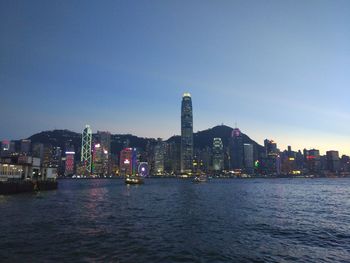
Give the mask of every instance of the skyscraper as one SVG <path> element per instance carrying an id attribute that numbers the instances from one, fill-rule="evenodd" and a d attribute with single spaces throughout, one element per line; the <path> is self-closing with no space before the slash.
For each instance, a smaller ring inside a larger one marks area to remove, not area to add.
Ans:
<path id="1" fill-rule="evenodd" d="M 232 132 L 230 140 L 230 161 L 231 165 L 230 169 L 243 169 L 244 165 L 244 148 L 243 137 L 241 132 L 238 128 L 234 128 Z"/>
<path id="2" fill-rule="evenodd" d="M 74 174 L 74 170 L 75 166 L 74 161 L 75 152 L 73 151 L 66 151 L 65 153 L 66 157 L 65 164 L 65 170 L 64 174 L 67 176 L 72 175 Z"/>
<path id="3" fill-rule="evenodd" d="M 138 152 L 137 148 L 124 148 L 120 153 L 120 169 L 119 174 L 123 176 L 128 175 L 134 175 L 137 173 L 138 163 L 139 165 L 138 156 Z"/>
<path id="4" fill-rule="evenodd" d="M 83 129 L 82 137 L 82 141 L 81 160 L 82 164 L 84 168 L 84 173 L 90 175 L 91 175 L 92 159 L 91 149 L 92 139 L 92 131 L 89 125 L 86 125 L 84 131 Z"/>
<path id="5" fill-rule="evenodd" d="M 254 172 L 254 149 L 253 144 L 244 143 L 244 161 L 245 171 L 249 174 L 253 174 Z"/>
<path id="6" fill-rule="evenodd" d="M 164 173 L 164 161 L 165 149 L 165 145 L 163 141 L 159 138 L 154 148 L 154 173 L 158 175 L 163 175 Z"/>
<path id="7" fill-rule="evenodd" d="M 214 138 L 213 141 L 213 147 L 212 151 L 213 161 L 213 170 L 217 172 L 223 170 L 224 168 L 224 153 L 223 144 L 221 138 Z"/>
<path id="8" fill-rule="evenodd" d="M 193 165 L 192 166 L 193 156 L 193 123 L 192 102 L 190 93 L 184 93 L 182 98 L 181 117 L 181 173 L 191 173 Z"/>
<path id="9" fill-rule="evenodd" d="M 93 150 L 93 173 L 99 175 L 110 175 L 110 158 L 111 138 L 111 134 L 108 132 L 102 131 L 98 131 L 96 136 L 94 145 Z"/>
<path id="10" fill-rule="evenodd" d="M 327 170 L 333 172 L 338 172 L 340 169 L 340 165 L 339 152 L 337 151 L 328 151 L 326 152 L 327 162 Z"/>

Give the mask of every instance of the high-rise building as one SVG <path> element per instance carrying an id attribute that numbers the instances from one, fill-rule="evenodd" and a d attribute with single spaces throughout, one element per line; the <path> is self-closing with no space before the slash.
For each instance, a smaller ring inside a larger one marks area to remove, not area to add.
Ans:
<path id="1" fill-rule="evenodd" d="M 193 163 L 193 145 L 194 147 L 193 140 L 193 119 L 192 102 L 190 93 L 184 93 L 182 98 L 181 115 L 181 173 L 185 173 L 189 174 L 192 173 Z"/>
<path id="2" fill-rule="evenodd" d="M 93 151 L 93 166 L 92 164 L 93 169 L 92 169 L 94 174 L 107 176 L 105 175 L 110 175 L 110 160 L 111 152 L 110 154 L 111 142 L 111 136 L 109 132 L 102 131 L 98 131 L 97 134 L 96 143 L 94 144 Z"/>
<path id="3" fill-rule="evenodd" d="M 224 168 L 224 150 L 223 143 L 221 139 L 222 138 L 214 138 L 213 141 L 212 155 L 213 161 L 213 170 L 216 172 L 222 171 Z"/>
<path id="4" fill-rule="evenodd" d="M 10 141 L 6 140 L 3 140 L 1 143 L 1 151 L 0 149 L 1 156 L 5 156 L 9 155 L 10 151 Z"/>
<path id="5" fill-rule="evenodd" d="M 249 144 L 245 143 L 244 146 L 244 163 L 245 171 L 249 174 L 253 174 L 254 172 L 254 149 L 253 144 Z"/>
<path id="6" fill-rule="evenodd" d="M 280 174 L 281 172 L 281 160 L 277 146 L 277 143 L 272 140 L 266 139 L 264 141 L 264 145 L 265 153 L 263 157 L 261 159 L 261 164 L 262 172 L 266 174 Z"/>
<path id="7" fill-rule="evenodd" d="M 166 142 L 165 147 L 165 156 L 164 167 L 167 172 L 171 174 L 177 174 L 179 173 L 181 168 L 180 167 L 180 144 L 174 141 L 170 142 Z"/>
<path id="8" fill-rule="evenodd" d="M 43 167 L 49 167 L 47 168 L 51 167 L 53 154 L 53 148 L 51 144 L 46 144 L 45 146 L 44 144 L 43 152 L 43 156 L 42 163 Z"/>
<path id="9" fill-rule="evenodd" d="M 21 140 L 20 149 L 21 153 L 24 154 L 28 155 L 30 153 L 31 147 L 31 140 L 27 139 L 23 139 L 25 140 Z"/>
<path id="10" fill-rule="evenodd" d="M 165 147 L 164 142 L 159 138 L 154 148 L 154 173 L 158 175 L 163 175 L 164 173 L 164 163 Z"/>
<path id="11" fill-rule="evenodd" d="M 124 148 L 120 153 L 120 175 L 124 175 L 122 176 L 128 175 L 132 175 L 137 173 L 138 163 L 138 157 L 137 149 L 135 148 Z"/>
<path id="12" fill-rule="evenodd" d="M 304 156 L 305 154 L 307 166 L 309 173 L 316 173 L 320 172 L 321 168 L 321 160 L 319 150 L 315 149 L 311 149 L 311 150 L 304 151 Z"/>
<path id="13" fill-rule="evenodd" d="M 234 128 L 232 132 L 230 140 L 230 168 L 231 170 L 236 169 L 243 169 L 244 167 L 244 148 L 243 137 L 241 132 L 238 128 Z"/>
<path id="14" fill-rule="evenodd" d="M 35 157 L 40 158 L 41 162 L 43 162 L 44 156 L 44 144 L 40 143 L 34 143 L 32 146 L 32 156 Z"/>
<path id="15" fill-rule="evenodd" d="M 73 151 L 66 151 L 65 153 L 66 157 L 65 162 L 65 175 L 67 176 L 72 175 L 74 174 L 75 162 L 74 164 L 75 152 Z"/>
<path id="16" fill-rule="evenodd" d="M 340 169 L 340 163 L 339 152 L 337 151 L 328 151 L 326 152 L 327 162 L 327 170 L 333 172 L 338 172 Z"/>
<path id="17" fill-rule="evenodd" d="M 91 151 L 92 143 L 92 131 L 89 125 L 86 125 L 85 128 L 82 133 L 82 141 L 81 160 L 82 164 L 84 168 L 84 174 L 91 175 L 92 161 L 92 155 Z"/>
<path id="18" fill-rule="evenodd" d="M 265 152 L 266 156 L 272 155 L 276 155 L 278 154 L 277 145 L 273 140 L 271 140 L 265 139 L 264 142 Z"/>

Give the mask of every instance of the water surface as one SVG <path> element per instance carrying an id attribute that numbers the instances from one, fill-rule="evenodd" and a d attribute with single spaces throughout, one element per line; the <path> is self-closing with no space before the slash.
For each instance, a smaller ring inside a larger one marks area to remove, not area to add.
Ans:
<path id="1" fill-rule="evenodd" d="M 126 186 L 122 180 L 100 179 L 102 180 L 59 180 L 59 190 L 32 194 L 22 194 L 10 196 L 0 196 L 0 261 L 9 262 L 48 262 L 52 261 L 91 262 L 223 262 L 350 262 L 350 179 L 215 179 L 203 184 L 193 184 L 190 180 L 170 179 L 148 179 L 143 186 Z"/>

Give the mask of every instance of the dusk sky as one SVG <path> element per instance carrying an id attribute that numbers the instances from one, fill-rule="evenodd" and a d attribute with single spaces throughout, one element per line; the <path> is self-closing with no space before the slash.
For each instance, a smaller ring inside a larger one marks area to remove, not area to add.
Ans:
<path id="1" fill-rule="evenodd" d="M 113 133 L 131 133 L 139 136 L 167 138 L 175 134 L 180 134 L 180 113 L 182 92 L 192 93 L 194 124 L 194 132 L 223 123 L 234 128 L 235 122 L 242 131 L 262 145 L 265 138 L 274 139 L 282 151 L 290 144 L 294 150 L 306 148 L 318 148 L 323 153 L 327 150 L 339 150 L 341 154 L 350 154 L 350 0 L 310 1 L 295 0 L 291 1 L 169 1 L 26 1 L 0 0 L 0 62 L 1 116 L 0 139 L 21 139 L 43 130 L 66 129 L 81 132 L 85 124 L 90 124 L 94 132 L 98 130 L 107 130 Z"/>

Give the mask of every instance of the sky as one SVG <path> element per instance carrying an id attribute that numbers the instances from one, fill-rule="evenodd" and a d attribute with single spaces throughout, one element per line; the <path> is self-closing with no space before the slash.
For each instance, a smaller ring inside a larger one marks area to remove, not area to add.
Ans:
<path id="1" fill-rule="evenodd" d="M 316 148 L 323 152 L 327 150 L 339 150 L 341 154 L 350 154 L 350 0 L 311 0 L 203 1 L 182 0 L 138 1 L 73 1 L 36 1 L 0 0 L 0 64 L 1 116 L 0 139 L 21 139 L 44 130 L 67 129 L 79 132 L 89 123 L 94 131 L 105 130 L 115 133 L 129 133 L 146 137 L 161 137 L 166 139 L 175 134 L 180 134 L 180 114 L 182 93 L 188 92 L 192 94 L 194 122 L 194 132 L 222 124 L 234 127 L 236 122 L 240 130 L 262 145 L 264 138 L 274 139 L 282 151 L 290 144 L 293 149 Z"/>

